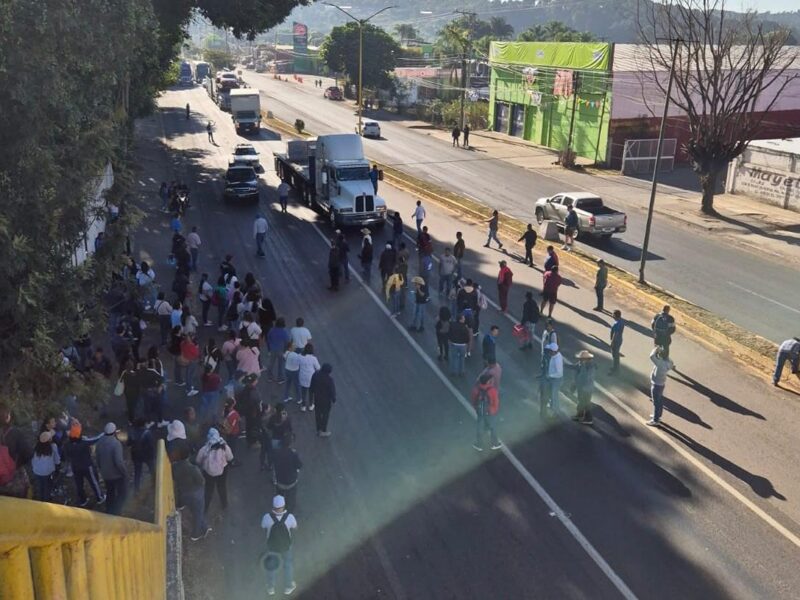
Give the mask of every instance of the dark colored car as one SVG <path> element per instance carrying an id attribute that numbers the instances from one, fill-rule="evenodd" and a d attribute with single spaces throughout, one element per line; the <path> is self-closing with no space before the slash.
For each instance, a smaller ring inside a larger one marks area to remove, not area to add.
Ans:
<path id="1" fill-rule="evenodd" d="M 333 100 L 339 101 L 343 100 L 343 95 L 341 89 L 334 86 L 332 86 L 327 88 L 324 92 L 324 97 Z"/>
<path id="2" fill-rule="evenodd" d="M 223 198 L 226 202 L 231 200 L 259 202 L 259 183 L 257 175 L 253 167 L 242 165 L 233 165 L 227 169 L 224 179 L 224 193 Z"/>

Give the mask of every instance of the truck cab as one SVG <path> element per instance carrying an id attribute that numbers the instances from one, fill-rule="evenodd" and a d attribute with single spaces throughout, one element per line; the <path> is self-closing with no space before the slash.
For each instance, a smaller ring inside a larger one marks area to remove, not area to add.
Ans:
<path id="1" fill-rule="evenodd" d="M 333 134 L 319 136 L 316 141 L 315 155 L 316 187 L 316 203 L 328 211 L 331 223 L 334 227 L 355 225 L 382 227 L 385 223 L 387 210 L 385 201 L 375 193 L 370 176 L 370 165 L 364 156 L 361 138 L 356 134 Z"/>

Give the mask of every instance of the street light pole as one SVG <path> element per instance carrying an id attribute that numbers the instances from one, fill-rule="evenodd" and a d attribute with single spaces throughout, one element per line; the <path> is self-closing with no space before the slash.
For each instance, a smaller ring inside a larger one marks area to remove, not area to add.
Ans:
<path id="1" fill-rule="evenodd" d="M 365 25 L 372 19 L 383 12 L 394 7 L 393 5 L 387 6 L 381 9 L 364 19 L 358 19 L 340 6 L 325 1 L 323 4 L 333 7 L 342 12 L 358 24 L 359 28 L 359 51 L 358 70 L 357 111 L 358 118 L 357 129 L 358 135 L 362 134 L 363 77 L 363 30 Z"/>
<path id="2" fill-rule="evenodd" d="M 645 271 L 654 207 L 661 156 L 665 133 L 665 129 L 674 77 L 676 60 L 681 41 L 680 39 L 676 39 L 674 48 L 672 53 L 672 57 L 662 119 L 660 125 L 656 154 L 654 170 L 651 187 L 645 231 L 640 260 L 639 277 L 639 282 L 643 284 L 646 283 L 645 276 Z"/>

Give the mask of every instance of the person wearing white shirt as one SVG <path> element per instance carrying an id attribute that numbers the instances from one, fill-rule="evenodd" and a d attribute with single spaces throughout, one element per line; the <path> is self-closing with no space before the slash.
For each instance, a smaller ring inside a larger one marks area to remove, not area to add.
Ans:
<path id="1" fill-rule="evenodd" d="M 254 222 L 253 231 L 257 246 L 257 257 L 265 257 L 264 244 L 268 230 L 268 222 L 263 214 L 259 213 Z"/>
<path id="2" fill-rule="evenodd" d="M 299 316 L 296 320 L 296 326 L 291 328 L 290 333 L 290 337 L 294 347 L 298 352 L 302 352 L 305 347 L 312 339 L 311 332 L 304 325 L 304 319 Z"/>
<path id="3" fill-rule="evenodd" d="M 287 213 L 288 197 L 290 188 L 286 181 L 282 180 L 280 184 L 278 185 L 277 190 L 278 195 L 282 213 Z"/>
<path id="4" fill-rule="evenodd" d="M 556 343 L 550 343 L 546 348 L 550 355 L 547 374 L 547 379 L 550 385 L 550 390 L 551 394 L 550 401 L 550 408 L 553 413 L 558 413 L 560 405 L 560 390 L 563 379 L 563 358 Z"/>
<path id="5" fill-rule="evenodd" d="M 286 378 L 284 396 L 284 402 L 292 401 L 293 397 L 289 395 L 292 385 L 295 389 L 296 399 L 300 400 L 302 397 L 299 381 L 299 372 L 301 355 L 294 350 L 294 346 L 290 341 L 289 348 L 284 355 L 284 369 Z"/>
<path id="6" fill-rule="evenodd" d="M 265 530 L 267 539 L 267 553 L 265 557 L 267 578 L 267 595 L 274 595 L 278 569 L 283 564 L 284 586 L 284 595 L 291 595 L 297 587 L 294 580 L 292 547 L 294 531 L 298 528 L 295 516 L 287 511 L 284 496 L 276 495 L 273 499 L 273 510 L 263 515 L 260 526 Z M 274 536 L 272 530 L 277 525 L 284 527 L 286 531 L 276 531 Z"/>
<path id="7" fill-rule="evenodd" d="M 189 250 L 191 259 L 190 264 L 190 270 L 196 272 L 197 270 L 199 254 L 199 247 L 201 246 L 202 242 L 197 230 L 197 226 L 193 226 L 191 231 L 186 238 L 186 245 Z"/>
<path id="8" fill-rule="evenodd" d="M 313 411 L 315 407 L 311 398 L 310 392 L 311 380 L 315 372 L 321 369 L 320 363 L 314 354 L 313 346 L 310 343 L 306 345 L 300 358 L 298 375 L 301 391 L 301 398 L 297 400 L 301 407 L 301 411 L 304 412 L 308 410 Z"/>
<path id="9" fill-rule="evenodd" d="M 416 201 L 416 206 L 412 214 L 412 215 L 415 220 L 417 229 L 418 237 L 421 233 L 422 223 L 426 217 L 426 212 L 420 200 Z"/>
<path id="10" fill-rule="evenodd" d="M 154 282 L 156 276 L 153 270 L 146 261 L 141 261 L 140 269 L 136 274 L 136 280 L 144 295 L 149 306 L 154 305 L 156 300 L 156 292 Z"/>

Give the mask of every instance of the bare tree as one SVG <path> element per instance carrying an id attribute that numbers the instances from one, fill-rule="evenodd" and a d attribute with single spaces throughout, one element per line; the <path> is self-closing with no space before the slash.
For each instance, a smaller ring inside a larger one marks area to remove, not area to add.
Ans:
<path id="1" fill-rule="evenodd" d="M 765 118 L 789 84 L 798 77 L 796 73 L 787 71 L 798 58 L 796 50 L 786 44 L 790 31 L 766 27 L 752 11 L 741 14 L 726 12 L 724 0 L 664 0 L 660 3 L 640 0 L 637 19 L 641 41 L 645 48 L 646 79 L 666 96 L 667 76 L 675 56 L 673 89 L 669 101 L 686 114 L 690 136 L 685 148 L 702 188 L 702 212 L 713 215 L 715 188 L 720 174 L 731 161 L 742 153 L 761 127 Z"/>

